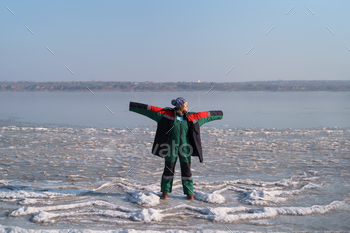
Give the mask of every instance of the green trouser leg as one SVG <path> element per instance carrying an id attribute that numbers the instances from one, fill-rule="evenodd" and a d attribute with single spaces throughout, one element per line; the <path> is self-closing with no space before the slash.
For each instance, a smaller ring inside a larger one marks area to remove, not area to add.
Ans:
<path id="1" fill-rule="evenodd" d="M 172 191 L 173 178 L 169 179 L 164 178 L 164 176 L 162 176 L 161 185 L 161 192 L 164 193 L 171 193 Z"/>
<path id="2" fill-rule="evenodd" d="M 165 164 L 164 171 L 162 175 L 161 186 L 161 192 L 166 193 L 171 193 L 172 191 L 172 187 L 175 169 L 175 165 L 177 160 L 177 157 L 173 156 L 169 157 L 165 157 Z"/>
<path id="3" fill-rule="evenodd" d="M 193 194 L 193 182 L 191 170 L 190 165 L 191 167 L 191 156 L 184 156 L 180 155 L 179 157 L 181 168 L 181 173 L 183 190 L 184 194 Z"/>
<path id="4" fill-rule="evenodd" d="M 193 182 L 192 178 L 191 180 L 184 180 L 183 178 L 182 182 L 183 190 L 184 194 L 193 194 Z"/>

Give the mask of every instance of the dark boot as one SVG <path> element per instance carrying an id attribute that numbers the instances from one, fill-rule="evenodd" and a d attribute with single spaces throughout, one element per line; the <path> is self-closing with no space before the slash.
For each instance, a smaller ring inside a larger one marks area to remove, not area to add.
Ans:
<path id="1" fill-rule="evenodd" d="M 162 193 L 161 197 L 159 198 L 163 199 L 167 199 L 168 197 L 168 193 Z"/>
<path id="2" fill-rule="evenodd" d="M 194 198 L 192 194 L 187 194 L 187 199 L 190 200 L 194 200 Z"/>

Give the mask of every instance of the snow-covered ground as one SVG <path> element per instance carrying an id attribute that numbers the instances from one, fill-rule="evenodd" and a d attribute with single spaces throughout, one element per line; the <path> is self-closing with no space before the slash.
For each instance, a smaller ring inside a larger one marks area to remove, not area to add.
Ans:
<path id="1" fill-rule="evenodd" d="M 298 231 L 324 231 L 329 230 L 350 231 L 350 139 L 350 128 L 271 129 L 221 128 L 205 127 L 201 128 L 204 157 L 204 163 L 199 163 L 197 156 L 192 158 L 192 166 L 194 181 L 194 201 L 188 201 L 183 194 L 180 177 L 180 168 L 177 163 L 173 191 L 167 200 L 159 200 L 160 183 L 164 160 L 150 153 L 156 127 L 135 126 L 131 131 L 124 129 L 26 127 L 8 126 L 0 128 L 1 153 L 0 158 L 0 232 L 187 232 Z"/>

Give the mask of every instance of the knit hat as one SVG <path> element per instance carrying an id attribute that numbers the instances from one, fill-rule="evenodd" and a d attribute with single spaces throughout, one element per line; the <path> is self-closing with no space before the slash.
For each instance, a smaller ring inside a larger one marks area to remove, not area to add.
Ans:
<path id="1" fill-rule="evenodd" d="M 178 109 L 184 104 L 187 102 L 185 98 L 181 97 L 176 98 L 178 99 L 173 99 L 171 102 L 172 105 L 176 106 L 176 109 Z"/>

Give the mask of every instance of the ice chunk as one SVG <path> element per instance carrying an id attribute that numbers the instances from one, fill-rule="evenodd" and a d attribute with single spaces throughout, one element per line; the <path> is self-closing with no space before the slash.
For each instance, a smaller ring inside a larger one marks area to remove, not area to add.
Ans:
<path id="1" fill-rule="evenodd" d="M 198 200 L 210 203 L 219 204 L 224 203 L 225 201 L 225 199 L 221 194 L 217 193 L 207 193 L 200 191 L 194 191 L 194 197 L 197 201 Z"/>
<path id="2" fill-rule="evenodd" d="M 130 202 L 136 203 L 142 206 L 149 207 L 158 205 L 160 203 L 160 199 L 159 196 L 151 192 L 150 192 L 146 194 L 141 191 L 135 191 L 128 193 L 132 196 L 129 197 Z"/>

